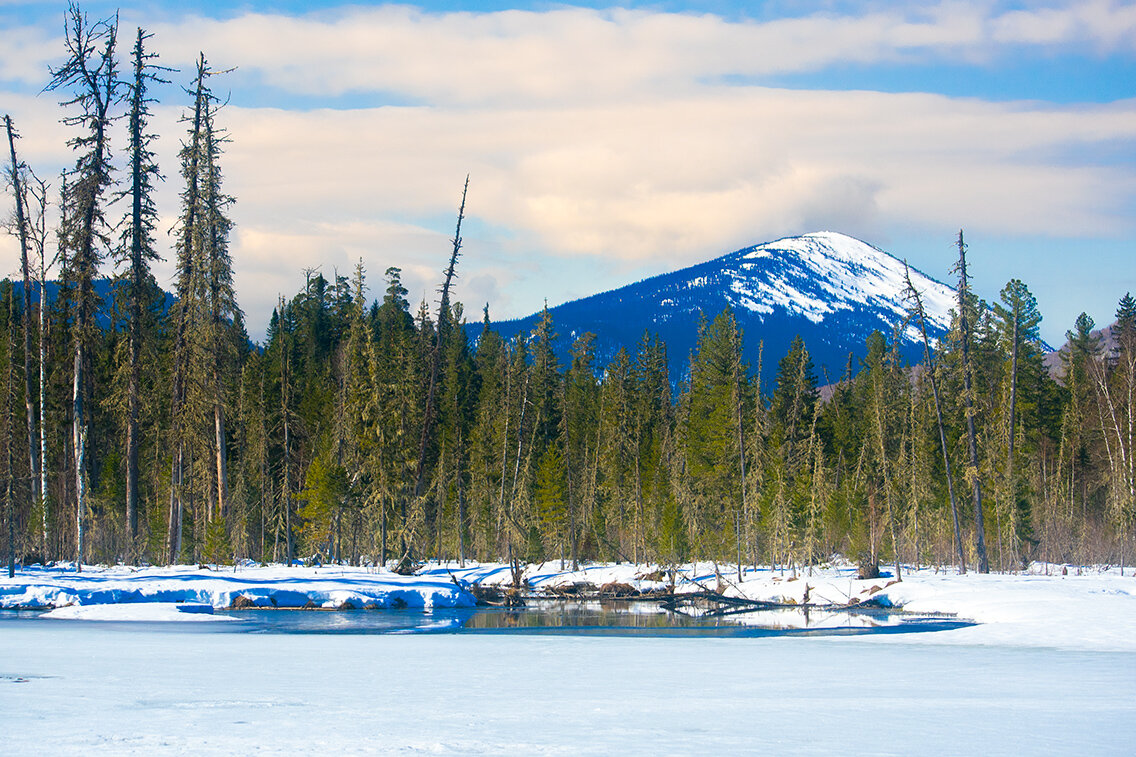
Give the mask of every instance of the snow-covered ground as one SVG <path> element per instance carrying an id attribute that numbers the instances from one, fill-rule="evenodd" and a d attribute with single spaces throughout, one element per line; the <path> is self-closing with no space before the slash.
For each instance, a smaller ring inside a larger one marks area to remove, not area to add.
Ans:
<path id="1" fill-rule="evenodd" d="M 192 603 L 147 602 L 143 603 L 82 605 L 69 605 L 50 610 L 39 617 L 46 619 L 59 620 L 87 620 L 117 622 L 136 621 L 156 622 L 211 621 L 231 622 L 237 619 L 231 616 L 215 615 L 211 605 Z"/>
<path id="2" fill-rule="evenodd" d="M 978 575 L 926 569 L 905 572 L 901 583 L 889 577 L 857 581 L 854 566 L 839 564 L 805 573 L 747 569 L 739 582 L 735 567 L 699 563 L 678 569 L 674 581 L 676 593 L 713 589 L 729 595 L 790 605 L 845 606 L 859 601 L 921 613 L 941 613 L 976 622 L 974 626 L 922 635 L 926 643 L 1051 647 L 1073 650 L 1136 652 L 1136 578 L 1111 569 L 1034 565 L 1027 573 Z M 81 573 L 67 567 L 30 567 L 17 572 L 15 579 L 0 576 L 0 608 L 43 608 L 68 606 L 135 605 L 115 611 L 117 620 L 133 616 L 152 621 L 156 610 L 142 608 L 147 603 L 200 603 L 222 610 L 240 599 L 259 607 L 445 608 L 474 606 L 474 597 L 462 587 L 472 583 L 509 585 L 513 578 L 507 564 L 429 564 L 414 576 L 402 576 L 386 570 L 340 566 L 296 567 L 246 565 L 222 568 L 187 566 L 144 568 L 86 566 Z M 576 572 L 552 562 L 525 567 L 523 577 L 532 593 L 549 592 L 571 586 L 623 584 L 643 591 L 667 587 L 671 577 L 654 566 L 623 564 L 586 565 Z M 202 619 L 166 606 L 167 618 L 192 621 Z M 107 617 L 84 611 L 69 611 L 76 618 Z"/>
<path id="3" fill-rule="evenodd" d="M 0 578 L 0 609 L 61 607 L 67 605 L 129 604 L 155 602 L 198 602 L 218 608 L 230 607 L 241 596 L 257 607 L 299 608 L 310 604 L 322 608 L 339 608 L 346 603 L 356 609 L 402 607 L 430 608 L 474 605 L 474 597 L 454 584 L 445 571 L 407 578 L 388 571 L 337 566 L 298 567 L 242 565 L 223 567 L 175 566 L 169 567 L 85 566 L 80 573 L 69 567 L 30 567 L 19 571 L 14 579 Z"/>
<path id="4" fill-rule="evenodd" d="M 509 583 L 507 566 L 434 566 L 414 578 L 356 568 L 126 569 L 30 569 L 0 583 L 4 606 L 72 604 L 48 614 L 0 612 L 0 752 L 7 754 L 552 754 L 561 755 L 753 754 L 994 755 L 1047 754 L 1128 755 L 1136 735 L 1136 579 L 1111 572 L 1050 568 L 1050 575 L 958 575 L 927 570 L 904 575 L 904 582 L 857 581 L 848 565 L 793 578 L 767 569 L 748 572 L 740 583 L 731 570 L 689 565 L 675 580 L 678 592 L 710 587 L 753 598 L 803 603 L 842 605 L 859 596 L 924 612 L 951 612 L 980 624 L 937 632 L 826 637 L 718 638 L 484 634 L 325 634 L 255 631 L 210 612 L 243 595 L 282 605 L 394 604 L 395 596 L 442 616 L 469 599 L 451 580 Z M 533 592 L 556 585 L 624 583 L 650 589 L 660 578 L 645 566 L 592 566 L 573 574 L 549 564 L 525 569 Z M 150 622 L 85 623 L 43 619 L 58 614 L 101 620 Z M 336 619 L 344 613 L 314 613 L 303 617 Z"/>

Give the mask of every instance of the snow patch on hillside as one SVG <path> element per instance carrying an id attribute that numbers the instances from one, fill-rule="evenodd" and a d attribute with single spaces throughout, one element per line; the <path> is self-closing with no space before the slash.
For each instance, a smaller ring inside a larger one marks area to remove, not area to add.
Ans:
<path id="1" fill-rule="evenodd" d="M 893 256 L 859 240 L 835 232 L 819 232 L 767 243 L 738 253 L 738 262 L 724 272 L 731 278 L 730 289 L 737 295 L 736 306 L 769 314 L 774 306 L 803 316 L 819 324 L 827 314 L 858 307 L 876 309 L 890 313 L 898 320 L 906 315 L 904 263 Z M 912 281 L 920 292 L 929 325 L 943 329 L 949 327 L 950 311 L 954 304 L 954 291 L 912 268 Z M 915 341 L 911 330 L 904 332 L 905 339 Z"/>

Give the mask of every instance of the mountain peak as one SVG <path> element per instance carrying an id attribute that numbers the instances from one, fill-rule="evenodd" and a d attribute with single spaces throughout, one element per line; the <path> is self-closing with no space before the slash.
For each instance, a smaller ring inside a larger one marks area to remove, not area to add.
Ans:
<path id="1" fill-rule="evenodd" d="M 741 249 L 700 264 L 552 308 L 553 321 L 562 338 L 561 350 L 566 354 L 572 339 L 589 331 L 596 335 L 597 364 L 604 365 L 622 346 L 632 351 L 645 332 L 656 333 L 667 344 L 673 380 L 686 374 L 686 357 L 695 345 L 700 312 L 711 318 L 727 307 L 732 308 L 742 330 L 746 359 L 755 362 L 760 342 L 767 360 L 779 360 L 796 334 L 803 337 L 818 370 L 827 370 L 833 378 L 839 375 L 851 354 L 862 354 L 867 337 L 875 329 L 892 338 L 894 328 L 907 316 L 903 262 L 889 253 L 845 234 L 824 231 L 781 239 Z M 911 268 L 911 277 L 923 300 L 929 336 L 936 339 L 946 333 L 955 290 Z M 900 349 L 909 359 L 919 359 L 922 349 L 918 329 L 910 324 L 900 336 Z M 497 325 L 506 338 L 533 328 L 536 316 Z"/>

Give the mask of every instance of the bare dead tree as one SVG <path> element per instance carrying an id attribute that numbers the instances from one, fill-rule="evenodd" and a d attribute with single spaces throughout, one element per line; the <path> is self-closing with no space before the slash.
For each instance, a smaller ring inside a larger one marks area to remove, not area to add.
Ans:
<path id="1" fill-rule="evenodd" d="M 440 291 L 441 295 L 434 345 L 431 354 L 430 374 L 420 442 L 414 493 L 415 498 L 422 496 L 425 479 L 427 448 L 434 418 L 438 376 L 441 359 L 442 342 L 448 332 L 450 312 L 450 289 L 455 276 L 456 264 L 462 244 L 461 230 L 469 181 L 468 174 L 464 185 L 455 234 L 452 240 L 452 251 Z"/>

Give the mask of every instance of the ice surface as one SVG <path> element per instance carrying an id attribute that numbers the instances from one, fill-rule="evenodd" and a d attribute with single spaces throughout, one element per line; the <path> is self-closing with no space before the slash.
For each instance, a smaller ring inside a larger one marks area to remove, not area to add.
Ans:
<path id="1" fill-rule="evenodd" d="M 1127 755 L 1136 736 L 1134 654 L 1008 647 L 928 645 L 890 637 L 887 643 L 809 638 L 745 639 L 690 639 L 480 635 L 341 635 L 200 633 L 178 623 L 161 632 L 122 624 L 43 623 L 31 620 L 0 622 L 0 709 L 4 719 L 4 754 L 290 755 L 299 754 L 582 755 L 732 754 L 821 755 L 952 755 Z"/>

